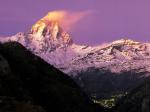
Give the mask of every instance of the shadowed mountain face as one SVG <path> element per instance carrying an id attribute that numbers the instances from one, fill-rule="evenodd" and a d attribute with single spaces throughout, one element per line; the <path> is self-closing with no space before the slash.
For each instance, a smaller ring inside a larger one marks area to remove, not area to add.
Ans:
<path id="1" fill-rule="evenodd" d="M 123 95 L 129 92 L 133 89 L 142 84 L 147 77 L 145 77 L 146 74 L 150 74 L 146 72 L 142 72 L 138 73 L 136 71 L 132 71 L 117 73 L 113 73 L 110 71 L 103 70 L 99 69 L 91 68 L 89 70 L 79 73 L 79 75 L 73 77 L 73 78 L 81 87 L 84 91 L 92 97 L 96 98 L 97 99 L 109 98 L 115 95 Z"/>
<path id="2" fill-rule="evenodd" d="M 113 110 L 113 112 L 150 112 L 150 81 L 149 79 L 146 81 L 141 85 L 135 89 L 130 92 L 130 94 L 129 94 L 120 100 L 116 106 Z"/>
<path id="3" fill-rule="evenodd" d="M 25 105 L 25 106 L 19 108 L 23 108 L 22 109 L 31 104 L 31 107 L 36 110 L 33 112 L 49 112 L 53 110 L 53 112 L 94 112 L 99 110 L 99 107 L 95 106 L 89 99 L 80 89 L 74 82 L 74 81 L 67 76 L 44 61 L 40 58 L 34 55 L 23 47 L 23 46 L 17 43 L 14 42 L 10 43 L 0 44 L 0 97 L 1 95 L 4 102 L 4 106 L 10 103 L 10 102 L 14 102 L 11 104 L 17 105 L 16 107 L 20 105 Z M 27 112 L 31 112 L 29 111 L 24 111 Z M 11 107 L 8 107 L 9 108 L 11 109 Z"/>

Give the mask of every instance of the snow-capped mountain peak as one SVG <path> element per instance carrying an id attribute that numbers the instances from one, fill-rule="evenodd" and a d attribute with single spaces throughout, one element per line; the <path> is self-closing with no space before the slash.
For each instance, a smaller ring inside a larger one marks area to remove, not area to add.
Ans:
<path id="1" fill-rule="evenodd" d="M 58 68 L 63 71 L 69 74 L 73 74 L 78 72 L 85 71 L 88 69 L 93 67 L 99 69 L 107 69 L 113 72 L 129 71 L 129 70 L 133 69 L 150 71 L 150 65 L 149 67 L 150 59 L 150 44 L 148 43 L 142 43 L 138 42 L 128 39 L 123 39 L 115 41 L 111 43 L 104 44 L 97 46 L 91 47 L 93 46 L 79 45 L 78 45 L 72 42 L 71 36 L 63 30 L 60 19 L 61 17 L 61 13 L 60 15 L 55 12 L 50 13 L 35 23 L 32 27 L 29 33 L 19 33 L 14 36 L 10 37 L 2 38 L 0 40 L 2 42 L 12 41 L 16 41 L 20 43 L 37 55 L 44 59 L 44 60 Z"/>
<path id="2" fill-rule="evenodd" d="M 31 29 L 31 34 L 35 36 L 37 38 L 35 39 L 42 40 L 44 38 L 48 38 L 51 40 L 49 41 L 56 42 L 61 40 L 63 43 L 67 43 L 66 44 L 71 42 L 71 39 L 68 33 L 64 32 L 60 25 L 59 20 L 58 21 L 56 17 L 52 17 L 54 16 L 54 13 L 48 13 L 48 15 L 47 15 L 34 24 Z"/>
<path id="3" fill-rule="evenodd" d="M 34 49 L 37 52 L 50 52 L 56 50 L 56 48 L 65 48 L 70 45 L 72 44 L 72 40 L 70 36 L 67 32 L 63 31 L 63 29 L 59 20 L 60 19 L 59 12 L 58 14 L 55 12 L 49 12 L 46 16 L 42 18 L 38 21 L 32 26 L 30 31 L 29 32 L 25 34 L 26 33 L 19 33 L 14 36 L 6 38 L 1 39 L 1 41 L 17 41 L 21 43 L 25 46 L 29 48 L 33 51 Z"/>

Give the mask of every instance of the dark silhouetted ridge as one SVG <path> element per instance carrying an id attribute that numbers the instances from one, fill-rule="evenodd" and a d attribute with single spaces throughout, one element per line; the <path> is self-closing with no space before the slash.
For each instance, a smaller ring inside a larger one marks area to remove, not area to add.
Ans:
<path id="1" fill-rule="evenodd" d="M 21 45 L 15 42 L 10 42 L 12 43 L 8 43 L 2 44 L 0 46 L 0 96 L 5 100 L 6 97 L 6 101 L 10 98 L 14 98 L 14 100 L 10 100 L 7 102 L 14 102 L 12 101 L 18 102 L 14 104 L 18 106 L 19 106 L 20 103 L 25 105 L 27 104 L 35 109 L 35 111 L 33 112 L 45 112 L 43 111 L 50 112 L 93 112 L 100 111 L 98 106 L 95 106 L 91 100 L 85 95 L 71 78 L 47 63 L 40 58 L 34 55 L 29 51 Z M 31 112 L 29 111 L 24 111 L 27 112 Z M 24 107 L 21 108 L 24 109 Z M 1 107 L 1 102 L 0 105 Z"/>

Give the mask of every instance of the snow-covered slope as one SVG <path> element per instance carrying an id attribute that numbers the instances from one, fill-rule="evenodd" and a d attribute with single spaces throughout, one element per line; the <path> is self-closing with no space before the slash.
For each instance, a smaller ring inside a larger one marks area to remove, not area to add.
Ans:
<path id="1" fill-rule="evenodd" d="M 137 42 L 128 39 L 124 39 L 116 41 L 115 41 L 109 44 L 104 45 L 106 46 L 90 47 L 80 49 L 80 52 L 85 52 L 77 57 L 74 57 L 72 61 L 69 63 L 69 67 L 72 67 L 72 71 L 78 71 L 80 70 L 85 71 L 89 68 L 93 68 L 92 67 L 105 70 L 109 70 L 112 72 L 116 72 L 116 73 L 128 71 L 133 70 L 137 70 L 137 72 L 147 71 L 150 72 L 150 44 L 148 43 L 143 43 Z"/>
<path id="2" fill-rule="evenodd" d="M 118 73 L 124 71 L 136 70 L 137 72 L 146 71 L 150 72 L 150 43 L 142 43 L 127 39 L 123 39 L 115 41 L 111 43 L 101 45 L 93 47 L 94 46 L 78 45 L 74 43 L 73 42 L 71 36 L 66 32 L 62 30 L 64 29 L 60 26 L 59 21 L 52 19 L 52 16 L 50 12 L 48 15 L 43 18 L 33 25 L 29 33 L 21 33 L 21 32 L 11 37 L 6 37 L 0 38 L 0 41 L 3 42 L 12 41 L 16 41 L 20 43 L 37 55 L 44 59 L 44 60 L 58 68 L 64 72 L 69 74 L 71 75 L 75 75 L 90 68 L 94 68 L 98 69 L 107 70 Z"/>
<path id="3" fill-rule="evenodd" d="M 101 69 L 105 70 L 109 70 L 113 72 L 119 72 L 124 71 L 137 70 L 137 72 L 143 71 L 150 71 L 150 44 L 148 43 L 141 43 L 126 39 L 118 40 L 108 44 L 93 47 L 89 46 L 81 45 L 77 45 L 73 43 L 68 45 L 63 46 L 59 46 L 51 44 L 48 46 L 44 45 L 46 44 L 44 39 L 41 41 L 35 39 L 34 35 L 30 34 L 18 33 L 17 35 L 10 37 L 5 38 L 1 38 L 1 42 L 13 41 L 17 41 L 19 42 L 32 51 L 37 55 L 41 57 L 46 61 L 51 64 L 63 71 L 72 75 L 77 73 L 81 71 L 85 71 L 89 68 L 93 68 L 92 67 Z"/>

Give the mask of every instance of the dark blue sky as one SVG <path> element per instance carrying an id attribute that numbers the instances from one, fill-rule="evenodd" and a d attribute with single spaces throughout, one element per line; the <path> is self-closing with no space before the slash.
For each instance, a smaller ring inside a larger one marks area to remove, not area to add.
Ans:
<path id="1" fill-rule="evenodd" d="M 93 45 L 105 42 L 109 42 L 115 40 L 125 37 L 140 41 L 150 41 L 150 0 L 0 0 L 0 35 L 5 35 L 5 36 L 14 34 L 21 31 L 24 32 L 28 31 L 33 24 L 38 20 L 47 14 L 49 11 L 60 10 L 72 11 L 76 13 L 83 11 L 91 10 L 93 13 L 90 14 L 85 17 L 78 22 L 76 24 L 71 30 L 70 33 L 73 38 L 76 42 L 77 43 L 89 44 Z"/>

